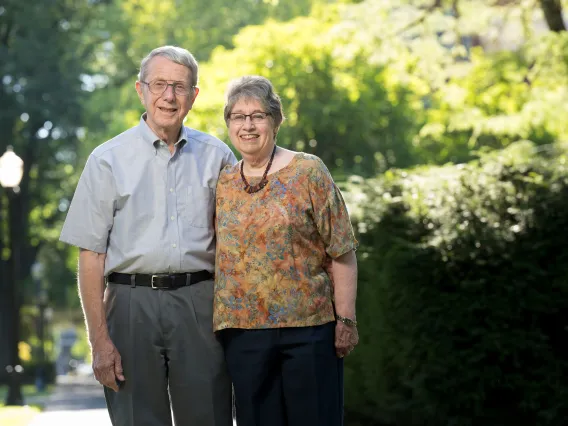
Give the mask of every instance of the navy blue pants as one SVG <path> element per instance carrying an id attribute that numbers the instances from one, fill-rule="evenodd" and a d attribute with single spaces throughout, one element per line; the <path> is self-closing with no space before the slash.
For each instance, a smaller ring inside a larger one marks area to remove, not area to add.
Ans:
<path id="1" fill-rule="evenodd" d="M 227 329 L 220 332 L 226 361 L 235 392 L 237 426 L 343 426 L 343 360 L 336 356 L 334 344 L 335 322 L 319 326 L 254 330 L 234 329 Z"/>

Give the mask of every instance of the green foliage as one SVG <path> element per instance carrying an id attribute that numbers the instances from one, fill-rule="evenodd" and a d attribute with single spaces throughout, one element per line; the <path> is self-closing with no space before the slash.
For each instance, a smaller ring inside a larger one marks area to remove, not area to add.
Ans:
<path id="1" fill-rule="evenodd" d="M 568 34 L 549 33 L 544 36 L 530 41 L 519 52 L 503 52 L 488 56 L 478 49 L 473 53 L 471 70 L 457 81 L 451 79 L 447 85 L 432 95 L 432 107 L 428 112 L 428 122 L 422 129 L 416 141 L 422 158 L 431 158 L 434 162 L 467 160 L 475 150 L 482 149 L 500 148 L 518 140 L 527 139 L 539 144 L 546 144 L 568 138 L 568 125 L 562 117 L 567 113 L 568 83 Z M 449 146 L 446 151 L 435 148 L 443 145 Z"/>
<path id="2" fill-rule="evenodd" d="M 43 247 L 50 251 L 58 248 L 53 241 L 57 239 L 68 195 L 72 190 L 74 169 L 71 164 L 75 158 L 82 122 L 82 104 L 85 100 L 82 77 L 88 73 L 93 51 L 94 36 L 91 25 L 100 5 L 90 0 L 52 0 L 41 2 L 26 0 L 7 0 L 0 7 L 0 154 L 11 144 L 24 163 L 24 173 L 18 191 L 2 191 L 2 208 L 0 212 L 0 249 L 2 253 L 0 289 L 0 366 L 10 362 L 8 357 L 17 352 L 20 328 L 17 314 L 13 315 L 34 291 L 29 275 L 31 265 Z M 65 285 L 69 280 L 70 271 L 58 271 L 57 278 L 67 275 L 61 284 L 57 281 L 54 285 Z M 54 270 L 46 267 L 48 275 Z"/>
<path id="3" fill-rule="evenodd" d="M 200 94 L 187 124 L 228 140 L 221 115 L 222 97 L 229 79 L 246 74 L 261 74 L 271 79 L 283 97 L 288 118 L 281 131 L 279 141 L 284 146 L 314 153 L 322 157 L 338 178 L 352 173 L 368 176 L 393 166 L 398 168 L 423 163 L 463 162 L 474 158 L 478 150 L 500 148 L 520 139 L 529 139 L 541 145 L 565 138 L 567 125 L 553 112 L 566 110 L 566 34 L 546 34 L 541 37 L 528 30 L 526 19 L 543 17 L 533 5 L 505 2 L 495 5 L 483 0 L 468 2 L 430 2 L 367 0 L 358 2 L 302 1 L 286 2 L 266 1 L 234 6 L 219 0 L 205 7 L 198 2 L 124 0 L 115 3 L 105 17 L 106 41 L 98 55 L 98 66 L 101 82 L 91 99 L 87 118 L 90 148 L 136 123 L 142 111 L 133 88 L 139 59 L 157 44 L 172 43 L 188 47 L 201 61 Z M 504 40 L 493 41 L 490 35 L 500 30 L 500 24 L 521 38 L 521 49 L 505 48 L 494 53 L 471 47 L 482 45 L 495 50 Z"/>
<path id="4" fill-rule="evenodd" d="M 562 231 L 568 224 L 568 151 L 557 145 L 541 151 L 532 143 L 522 142 L 466 165 L 390 172 L 361 189 L 367 198 L 358 225 L 362 246 L 359 252 L 360 272 L 359 316 L 361 324 L 361 345 L 349 359 L 346 396 L 351 418 L 399 425 L 422 424 L 445 425 L 516 424 L 561 425 L 568 414 L 568 388 L 560 378 L 568 374 L 567 354 L 564 343 L 567 336 L 568 258 Z"/>
<path id="5" fill-rule="evenodd" d="M 416 128 L 409 112 L 408 101 L 409 92 L 403 87 L 389 84 L 387 70 L 369 65 L 367 53 L 340 51 L 343 40 L 337 26 L 337 17 L 328 9 L 326 15 L 298 18 L 285 23 L 269 22 L 262 25 L 247 27 L 234 38 L 235 47 L 231 50 L 220 48 L 214 51 L 210 61 L 202 67 L 204 78 L 201 95 L 190 118 L 191 124 L 227 140 L 225 125 L 222 119 L 223 92 L 230 80 L 244 74 L 258 74 L 269 78 L 282 98 L 287 121 L 282 125 L 278 138 L 278 144 L 292 149 L 313 153 L 321 157 L 337 176 L 351 172 L 368 176 L 394 165 L 402 167 L 415 163 L 410 145 L 412 133 Z"/>
<path id="6" fill-rule="evenodd" d="M 3 81 L 0 96 L 0 153 L 10 144 L 24 161 L 24 175 L 18 196 L 12 198 L 10 205 L 11 215 L 19 219 L 8 226 L 16 231 L 12 238 L 17 238 L 22 245 L 18 265 L 21 270 L 17 275 L 23 279 L 19 285 L 27 292 L 33 292 L 30 280 L 24 280 L 43 245 L 49 245 L 45 258 L 64 258 L 66 248 L 56 244 L 67 203 L 67 196 L 74 190 L 78 171 L 73 167 L 82 133 L 82 107 L 86 97 L 83 78 L 90 70 L 89 65 L 98 39 L 93 23 L 101 5 L 91 1 L 61 1 L 44 2 L 26 1 L 9 1 L 3 3 L 0 18 L 0 32 L 3 36 L 0 45 L 0 75 Z M 47 280 L 54 283 L 75 281 L 68 269 L 46 267 Z M 11 259 L 12 253 L 4 256 Z M 24 300 L 31 296 L 24 294 Z"/>
<path id="7" fill-rule="evenodd" d="M 535 32 L 531 22 L 542 20 L 542 12 L 529 2 L 497 2 L 493 4 L 485 1 L 431 2 L 367 0 L 358 5 L 352 5 L 344 9 L 338 26 L 345 41 L 344 51 L 365 51 L 370 63 L 386 70 L 387 80 L 407 89 L 410 93 L 408 104 L 416 125 L 420 127 L 413 140 L 413 156 L 419 163 L 442 164 L 448 162 L 462 162 L 475 158 L 477 151 L 504 147 L 515 141 L 529 139 L 540 145 L 567 139 L 568 126 L 563 118 L 566 112 L 568 94 L 567 33 Z"/>
<path id="8" fill-rule="evenodd" d="M 320 0 L 279 1 L 275 0 L 244 0 L 237 3 L 224 0 L 196 0 L 190 1 L 168 0 L 122 0 L 112 2 L 101 11 L 98 32 L 101 38 L 97 51 L 97 60 L 93 63 L 90 82 L 93 95 L 88 104 L 88 112 L 85 118 L 89 138 L 88 151 L 126 129 L 139 120 L 142 109 L 134 89 L 134 84 L 141 59 L 156 47 L 167 44 L 179 45 L 191 51 L 200 63 L 204 62 L 217 46 L 231 48 L 233 36 L 248 25 L 260 24 L 268 19 L 286 20 L 296 16 L 308 14 L 313 5 L 319 4 Z M 201 75 L 205 80 L 208 76 L 201 71 Z M 84 162 L 85 154 L 79 161 Z"/>

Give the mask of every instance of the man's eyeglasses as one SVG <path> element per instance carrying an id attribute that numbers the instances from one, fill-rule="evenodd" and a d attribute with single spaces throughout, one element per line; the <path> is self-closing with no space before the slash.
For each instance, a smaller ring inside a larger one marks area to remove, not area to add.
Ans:
<path id="1" fill-rule="evenodd" d="M 164 80 L 154 80 L 150 82 L 142 81 L 140 82 L 147 85 L 151 93 L 158 95 L 162 95 L 166 91 L 169 86 L 172 86 L 173 90 L 176 95 L 183 96 L 188 96 L 192 90 L 196 86 L 189 86 L 183 83 L 178 82 L 170 83 Z"/>
<path id="2" fill-rule="evenodd" d="M 246 117 L 250 117 L 251 122 L 255 124 L 261 124 L 267 121 L 267 117 L 271 114 L 264 112 L 257 112 L 252 114 L 232 113 L 229 116 L 230 122 L 236 125 L 243 125 L 246 121 Z"/>

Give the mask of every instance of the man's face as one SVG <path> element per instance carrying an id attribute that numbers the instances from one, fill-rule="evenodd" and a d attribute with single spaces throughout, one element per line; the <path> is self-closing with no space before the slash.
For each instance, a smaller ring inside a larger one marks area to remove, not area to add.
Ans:
<path id="1" fill-rule="evenodd" d="M 187 95 L 183 96 L 175 93 L 173 86 L 167 86 L 166 90 L 160 94 L 151 93 L 147 84 L 137 81 L 136 87 L 139 97 L 147 112 L 146 122 L 158 136 L 163 137 L 162 135 L 179 131 L 184 119 L 188 113 L 192 106 L 198 93 L 197 87 Z M 149 83 L 159 80 L 163 80 L 169 83 L 175 83 L 190 88 L 191 73 L 189 69 L 183 65 L 177 64 L 164 57 L 158 56 L 151 59 L 148 65 L 148 73 L 145 81 Z"/>

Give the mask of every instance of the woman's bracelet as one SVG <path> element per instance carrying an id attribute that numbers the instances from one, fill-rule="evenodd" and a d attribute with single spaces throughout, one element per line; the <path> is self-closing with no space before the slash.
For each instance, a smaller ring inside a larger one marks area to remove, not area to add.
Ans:
<path id="1" fill-rule="evenodd" d="M 357 325 L 357 321 L 353 319 L 341 316 L 337 314 L 336 315 L 336 320 L 340 321 L 346 325 L 356 327 Z"/>

